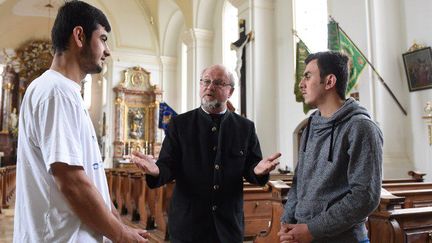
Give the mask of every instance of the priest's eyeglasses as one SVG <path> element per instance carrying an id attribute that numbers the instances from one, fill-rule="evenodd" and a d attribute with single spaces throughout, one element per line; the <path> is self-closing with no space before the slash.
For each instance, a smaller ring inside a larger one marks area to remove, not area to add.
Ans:
<path id="1" fill-rule="evenodd" d="M 232 85 L 228 83 L 224 83 L 222 80 L 218 79 L 214 80 L 206 79 L 200 79 L 200 84 L 204 87 L 209 87 L 211 83 L 214 87 L 218 88 L 227 87 L 225 86 L 230 86 Z"/>

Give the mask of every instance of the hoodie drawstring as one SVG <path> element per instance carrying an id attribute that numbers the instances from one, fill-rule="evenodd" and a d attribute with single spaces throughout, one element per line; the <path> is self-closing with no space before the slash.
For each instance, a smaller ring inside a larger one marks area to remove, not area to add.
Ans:
<path id="1" fill-rule="evenodd" d="M 311 115 L 308 119 L 308 122 L 306 130 L 306 138 L 303 149 L 303 152 L 306 152 L 306 148 L 308 140 L 310 128 L 312 117 Z"/>
<path id="2" fill-rule="evenodd" d="M 332 146 L 333 142 L 334 132 L 335 126 L 335 122 L 333 122 L 332 125 L 331 133 L 330 146 L 329 150 L 328 161 L 332 162 L 333 160 L 332 161 L 333 153 L 333 144 Z"/>

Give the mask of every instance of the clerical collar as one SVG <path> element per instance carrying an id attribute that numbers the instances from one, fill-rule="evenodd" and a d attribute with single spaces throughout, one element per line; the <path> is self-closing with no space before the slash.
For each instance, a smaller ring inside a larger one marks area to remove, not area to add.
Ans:
<path id="1" fill-rule="evenodd" d="M 218 113 L 216 113 L 222 115 L 226 113 L 227 109 L 226 107 L 222 112 Z M 200 107 L 205 113 L 210 115 L 212 113 L 207 112 L 206 110 L 201 107 L 203 106 Z"/>

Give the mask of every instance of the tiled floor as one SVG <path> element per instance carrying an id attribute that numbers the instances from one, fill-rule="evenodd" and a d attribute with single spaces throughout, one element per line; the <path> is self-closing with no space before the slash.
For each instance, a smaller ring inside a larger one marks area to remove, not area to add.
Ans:
<path id="1" fill-rule="evenodd" d="M 13 229 L 14 209 L 14 205 L 13 202 L 9 209 L 1 209 L 0 218 L 0 243 L 11 243 L 13 239 Z"/>

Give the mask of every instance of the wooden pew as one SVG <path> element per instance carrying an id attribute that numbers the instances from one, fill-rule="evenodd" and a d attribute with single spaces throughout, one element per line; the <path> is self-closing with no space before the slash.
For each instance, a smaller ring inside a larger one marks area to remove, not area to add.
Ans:
<path id="1" fill-rule="evenodd" d="M 122 218 L 130 225 L 134 225 L 141 228 L 148 228 L 150 233 L 152 242 L 164 242 L 169 240 L 168 229 L 167 225 L 169 205 L 174 187 L 174 182 L 153 190 L 148 188 L 145 183 L 145 175 L 130 168 L 109 170 L 109 178 L 108 182 L 112 198 L 116 202 L 118 209 L 122 214 Z M 260 236 L 268 235 L 271 230 L 280 230 L 275 225 L 279 220 L 283 207 L 281 203 L 281 194 L 285 194 L 286 189 L 279 188 L 279 196 L 275 196 L 275 190 L 269 185 L 262 187 L 245 183 L 244 188 L 244 205 L 245 227 L 245 239 L 254 239 Z M 275 204 L 279 207 L 279 213 L 274 210 Z M 148 223 L 153 220 L 154 223 Z M 277 197 L 277 201 L 273 200 Z M 286 185 L 283 181 L 282 184 Z"/>
<path id="2" fill-rule="evenodd" d="M 425 207 L 419 208 L 396 209 L 387 211 L 375 212 L 368 217 L 368 225 L 371 243 L 402 243 L 406 242 L 411 243 L 424 243 L 432 241 L 432 207 Z"/>
<path id="3" fill-rule="evenodd" d="M 387 242 L 391 243 L 402 242 L 432 242 L 432 207 L 428 207 L 432 201 L 432 189 L 427 189 L 388 191 L 382 188 L 380 205 L 368 218 L 367 224 L 369 231 L 369 235 L 372 243 L 376 243 Z"/>
<path id="4" fill-rule="evenodd" d="M 273 242 L 278 242 L 277 232 L 280 230 L 280 218 L 283 212 L 283 207 L 292 179 L 285 175 L 278 175 L 272 178 L 280 178 L 284 181 L 271 181 L 266 187 L 260 187 L 245 183 L 244 188 L 245 237 L 245 240 L 252 240 L 256 243 Z M 127 191 L 125 195 L 129 198 L 125 204 L 134 206 L 126 206 L 128 212 L 137 210 L 140 217 L 138 222 L 127 213 L 127 220 L 137 226 L 143 228 L 147 228 L 153 216 L 155 229 L 149 231 L 151 234 L 151 242 L 165 242 L 169 239 L 167 226 L 168 218 L 168 207 L 174 186 L 174 182 L 158 189 L 150 190 L 145 184 L 145 175 L 135 174 L 129 172 L 129 183 L 125 190 Z M 394 188 L 396 196 L 390 193 L 386 196 L 382 196 L 379 208 L 371 217 L 367 224 L 370 230 L 372 242 L 387 242 L 385 241 L 375 241 L 382 239 L 375 235 L 383 230 L 382 225 L 395 225 L 395 223 L 387 220 L 396 220 L 396 222 L 404 227 L 409 224 L 403 224 L 397 220 L 406 220 L 403 222 L 412 222 L 407 220 L 414 215 L 421 215 L 422 210 L 416 211 L 399 211 L 405 207 L 409 207 L 409 203 L 405 202 L 406 198 L 413 198 L 413 207 L 417 202 L 423 200 L 418 195 L 428 195 L 427 189 L 416 190 L 410 194 L 409 190 L 399 190 L 402 188 L 411 188 L 419 185 L 406 182 L 406 185 L 398 185 L 398 183 L 393 182 L 387 184 L 389 188 Z M 115 179 L 112 172 L 111 177 L 112 187 L 122 191 L 121 179 L 119 179 L 116 187 Z M 111 192 L 115 192 L 121 202 L 123 195 L 116 191 L 110 190 Z M 421 188 L 429 185 L 426 183 L 418 186 Z M 140 178 L 141 184 L 136 184 L 137 178 Z M 409 228 L 402 228 L 403 233 Z M 413 225 L 417 229 L 421 225 Z M 391 233 L 386 232 L 382 235 L 388 235 Z M 381 227 L 377 231 L 376 227 Z"/>
<path id="5" fill-rule="evenodd" d="M 167 185 L 163 187 L 155 189 L 148 188 L 145 181 L 145 174 L 143 173 L 134 166 L 123 166 L 125 167 L 106 170 L 108 183 L 111 199 L 122 217 L 123 221 L 130 226 L 146 229 L 151 233 L 151 242 L 164 242 L 168 239 L 167 222 L 167 212 L 173 186 Z"/>
<path id="6" fill-rule="evenodd" d="M 4 186 L 4 180 L 5 182 L 4 178 L 6 173 L 6 169 L 4 167 L 0 167 L 0 214 L 2 211 L 3 199 L 4 195 L 3 194 L 5 193 L 3 193 L 5 189 L 3 188 Z"/>
<path id="7" fill-rule="evenodd" d="M 244 201 L 243 205 L 244 209 L 244 219 L 245 229 L 244 236 L 245 240 L 249 240 L 254 239 L 259 235 L 266 234 L 270 229 L 270 224 L 272 220 L 272 193 L 271 188 L 268 184 L 263 187 L 254 185 L 250 185 L 249 182 L 244 188 Z"/>
<path id="8" fill-rule="evenodd" d="M 384 184 L 393 183 L 409 183 L 420 182 L 424 182 L 424 177 L 427 173 L 424 173 L 416 171 L 408 171 L 409 178 L 399 178 L 387 179 L 383 179 L 382 183 Z M 294 175 L 293 173 L 281 174 L 277 173 L 279 174 L 271 174 L 270 176 L 270 180 L 272 181 L 281 180 L 289 184 L 292 182 Z"/>
<path id="9" fill-rule="evenodd" d="M 280 218 L 283 213 L 284 208 L 283 205 L 285 204 L 288 191 L 292 182 L 293 174 L 277 174 L 271 176 L 271 180 L 276 178 L 276 181 L 270 181 L 269 185 L 272 187 L 273 196 L 272 207 L 272 220 L 268 232 L 265 234 L 258 235 L 254 241 L 254 243 L 277 242 L 279 239 L 276 234 L 280 229 Z M 425 201 L 421 202 L 421 196 L 429 197 L 428 192 L 423 191 L 413 192 L 405 191 L 398 195 L 402 196 L 397 196 L 390 194 L 382 197 L 379 208 L 385 211 L 399 209 L 413 205 L 420 206 L 426 206 Z M 413 171 L 409 171 L 408 174 L 412 178 L 392 179 L 383 180 L 383 187 L 387 186 L 390 190 L 413 189 L 417 190 L 420 189 L 432 189 L 432 183 L 423 183 L 425 173 L 421 173 Z M 408 199 L 401 194 L 408 196 Z"/>
<path id="10" fill-rule="evenodd" d="M 403 207 L 405 208 L 422 207 L 432 206 L 432 189 L 417 189 L 415 190 L 402 190 L 394 191 L 390 192 L 395 196 L 402 197 L 406 198 L 405 199 Z"/>
<path id="11" fill-rule="evenodd" d="M 119 173 L 119 181 L 117 194 L 118 202 L 118 209 L 121 215 L 125 215 L 128 213 L 126 203 L 127 198 L 130 192 L 129 187 L 129 176 L 128 178 L 129 173 L 127 169 L 125 169 Z"/>
<path id="12" fill-rule="evenodd" d="M 146 186 L 145 176 L 144 173 L 138 173 L 134 175 L 135 185 L 133 198 L 136 203 L 135 208 L 136 206 L 136 218 L 131 218 L 138 220 L 138 223 L 143 226 L 147 230 L 155 228 L 154 221 L 154 210 L 150 210 L 153 206 L 151 205 L 155 204 L 154 199 L 150 197 L 152 190 Z"/>
<path id="13" fill-rule="evenodd" d="M 250 184 L 246 182 L 244 188 L 244 204 L 245 240 L 254 240 L 257 236 L 268 234 L 272 220 L 272 192 L 271 187 L 267 185 L 263 187 Z M 174 187 L 175 183 L 173 182 L 160 188 L 154 189 L 156 193 L 155 207 L 155 221 L 156 229 L 151 231 L 150 230 L 152 240 L 156 242 L 163 242 L 169 239 L 167 224 L 168 222 L 168 215 L 169 205 Z"/>
<path id="14" fill-rule="evenodd" d="M 415 182 L 423 182 L 424 180 L 424 175 L 425 177 L 426 173 L 424 173 L 416 171 L 408 171 L 408 176 L 409 174 L 410 178 L 403 178 L 389 179 L 385 179 L 381 182 L 384 184 L 389 183 L 396 183 Z"/>
<path id="15" fill-rule="evenodd" d="M 432 206 L 432 189 L 419 189 L 397 190 L 389 191 L 382 187 L 380 205 L 389 205 L 388 207 L 391 209 L 398 208 L 406 208 L 423 207 Z M 403 199 L 403 204 L 399 205 L 398 201 Z M 397 203 L 392 207 L 391 205 L 397 201 Z M 395 201 L 395 198 L 399 199 Z"/>
<path id="16" fill-rule="evenodd" d="M 0 168 L 0 187 L 1 199 L 0 203 L 1 203 L 0 208 L 9 208 L 9 203 L 13 196 L 16 186 L 16 166 L 14 165 L 10 165 L 12 166 L 8 166 Z"/>
<path id="17" fill-rule="evenodd" d="M 270 174 L 270 181 L 275 181 L 279 180 L 284 181 L 292 181 L 292 180 L 294 176 L 294 174 L 292 173 L 282 174 L 276 173 L 278 174 Z"/>
<path id="18" fill-rule="evenodd" d="M 127 187 L 127 192 L 126 197 L 125 204 L 127 215 L 131 221 L 138 221 L 140 220 L 140 216 L 138 212 L 140 194 L 143 193 L 145 196 L 145 190 L 144 192 L 142 191 L 141 180 L 143 178 L 143 174 L 141 170 L 137 169 L 127 170 L 128 175 L 127 176 L 127 183 L 126 181 Z"/>
<path id="19" fill-rule="evenodd" d="M 116 168 L 111 170 L 111 183 L 108 183 L 108 185 L 112 187 L 108 189 L 110 190 L 111 199 L 114 205 L 117 209 L 118 211 L 118 200 L 117 195 L 118 195 L 117 191 L 119 190 L 120 176 L 121 169 Z"/>
<path id="20" fill-rule="evenodd" d="M 279 180 L 275 181 L 269 181 L 268 185 L 269 184 L 271 188 L 272 194 L 272 198 L 271 221 L 269 226 L 269 230 L 265 233 L 258 235 L 254 241 L 254 243 L 262 243 L 275 242 L 279 242 L 279 237 L 276 235 L 279 231 L 281 226 L 280 219 L 282 215 L 284 210 L 284 206 L 290 186 L 286 182 Z"/>
<path id="21" fill-rule="evenodd" d="M 426 182 L 406 182 L 404 183 L 392 183 L 382 184 L 382 188 L 384 188 L 389 191 L 409 190 L 426 189 L 432 189 L 432 183 Z"/>
<path id="22" fill-rule="evenodd" d="M 280 218 L 284 210 L 283 206 L 286 201 L 286 197 L 289 189 L 292 182 L 293 174 L 285 175 L 276 174 L 271 176 L 271 179 L 280 179 L 277 181 L 270 181 L 269 184 L 272 188 L 273 195 L 272 208 L 272 220 L 268 232 L 265 234 L 258 235 L 253 243 L 278 242 L 277 232 L 280 230 Z M 419 189 L 432 189 L 432 183 L 422 183 L 425 173 L 411 171 L 407 174 L 411 176 L 411 178 L 383 180 L 383 187 L 389 186 L 387 187 L 391 190 L 412 189 L 418 190 Z M 393 195 L 390 193 L 382 196 L 379 208 L 376 210 L 383 211 L 398 210 L 404 207 L 411 205 L 410 202 L 416 202 L 418 206 L 421 200 L 420 195 L 428 193 L 426 192 L 410 192 L 404 191 L 406 192 L 401 192 L 408 196 L 409 201 L 405 202 L 406 197 Z M 372 241 L 375 242 L 387 242 L 385 241 Z M 398 211 L 398 215 L 404 213 Z"/>
<path id="23" fill-rule="evenodd" d="M 151 194 L 154 198 L 154 203 L 151 203 L 148 205 L 154 207 L 150 209 L 154 216 L 155 224 L 156 228 L 151 232 L 151 239 L 156 242 L 164 242 L 169 240 L 168 225 L 168 218 L 169 206 L 172 196 L 175 184 L 175 182 L 171 182 L 161 187 L 151 190 Z"/>
<path id="24" fill-rule="evenodd" d="M 377 212 L 388 211 L 402 208 L 404 203 L 405 199 L 404 197 L 399 197 L 392 194 L 388 191 L 386 189 L 382 188 L 381 190 L 380 203 L 378 207 L 375 211 Z"/>
<path id="25" fill-rule="evenodd" d="M 292 184 L 292 182 L 294 175 L 293 173 L 289 173 L 287 174 L 271 174 L 270 177 L 270 181 L 283 181 L 285 184 L 290 185 Z"/>
<path id="26" fill-rule="evenodd" d="M 105 174 L 107 179 L 107 183 L 109 190 L 112 188 L 112 173 L 113 169 L 111 168 L 105 168 L 104 171 L 105 169 Z M 111 191 L 109 191 L 109 192 L 111 196 Z"/>

